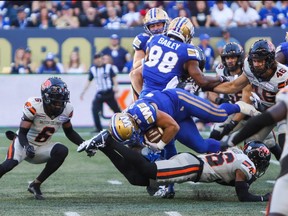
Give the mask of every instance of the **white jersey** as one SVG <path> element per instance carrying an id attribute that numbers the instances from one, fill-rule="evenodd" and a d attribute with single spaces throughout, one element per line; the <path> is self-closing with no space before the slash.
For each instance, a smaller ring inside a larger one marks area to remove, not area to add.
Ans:
<path id="1" fill-rule="evenodd" d="M 219 64 L 218 64 L 215 70 L 217 74 L 217 75 L 222 76 L 228 77 L 230 81 L 232 81 L 238 78 L 240 76 L 238 75 L 231 75 L 227 68 L 221 63 Z M 232 103 L 234 103 L 240 100 L 241 100 L 242 96 L 242 90 L 234 94 L 228 94 L 229 98 L 230 99 Z"/>
<path id="2" fill-rule="evenodd" d="M 236 147 L 233 147 L 224 152 L 201 155 L 196 156 L 190 153 L 181 153 L 174 156 L 168 160 L 164 160 L 156 161 L 155 163 L 157 167 L 157 177 L 156 181 L 159 185 L 163 184 L 172 183 L 180 183 L 189 181 L 200 182 L 215 182 L 227 184 L 233 184 L 235 180 L 236 174 L 236 170 L 241 170 L 245 175 L 248 182 L 256 172 L 256 168 L 254 164 L 243 151 Z M 155 181 L 150 180 L 150 185 L 155 184 Z"/>
<path id="3" fill-rule="evenodd" d="M 53 134 L 57 132 L 60 127 L 62 127 L 62 124 L 69 121 L 72 117 L 73 113 L 73 109 L 72 104 L 68 103 L 63 111 L 60 115 L 53 119 L 50 118 L 44 111 L 43 102 L 41 98 L 35 97 L 30 97 L 24 105 L 23 112 L 26 117 L 33 122 L 33 123 L 27 135 L 29 143 L 38 146 L 43 146 L 49 142 Z"/>
<path id="4" fill-rule="evenodd" d="M 248 182 L 256 172 L 256 168 L 254 164 L 243 151 L 236 147 L 227 149 L 227 151 L 216 153 L 202 155 L 198 155 L 204 162 L 203 171 L 201 176 L 199 182 L 213 182 L 215 181 L 219 183 L 232 184 L 235 180 L 236 174 L 236 170 L 241 170 L 245 175 Z"/>
<path id="5" fill-rule="evenodd" d="M 276 95 L 280 89 L 285 87 L 287 85 L 288 81 L 288 67 L 278 62 L 277 63 L 277 69 L 272 78 L 268 81 L 259 81 L 254 75 L 251 71 L 250 66 L 249 68 L 248 58 L 246 58 L 244 62 L 244 65 L 243 70 L 250 83 L 252 84 L 253 90 L 259 97 L 261 100 L 262 104 L 268 107 L 273 106 L 271 105 L 275 104 Z"/>

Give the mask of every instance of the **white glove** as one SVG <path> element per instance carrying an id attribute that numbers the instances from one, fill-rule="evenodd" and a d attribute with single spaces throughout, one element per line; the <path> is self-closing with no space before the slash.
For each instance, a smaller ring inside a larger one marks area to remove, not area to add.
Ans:
<path id="1" fill-rule="evenodd" d="M 179 82 L 179 81 L 177 76 L 174 76 L 168 83 L 166 86 L 167 87 L 163 90 L 168 89 L 172 89 L 176 88 Z"/>

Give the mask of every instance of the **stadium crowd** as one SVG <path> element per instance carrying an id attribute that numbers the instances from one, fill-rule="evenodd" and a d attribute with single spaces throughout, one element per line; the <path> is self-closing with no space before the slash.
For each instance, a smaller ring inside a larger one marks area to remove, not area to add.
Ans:
<path id="1" fill-rule="evenodd" d="M 216 65 L 220 62 L 220 56 L 223 46 L 228 42 L 238 42 L 236 38 L 230 38 L 229 32 L 229 28 L 239 27 L 256 26 L 265 28 L 271 26 L 278 26 L 282 28 L 286 28 L 288 24 L 288 6 L 287 1 L 76 1 L 72 0 L 70 1 L 1 1 L 0 6 L 0 29 L 28 28 L 49 29 L 47 28 L 66 29 L 72 29 L 84 27 L 101 27 L 116 30 L 143 26 L 143 19 L 148 10 L 155 7 L 161 8 L 166 11 L 169 17 L 170 21 L 176 17 L 187 17 L 192 23 L 196 29 L 199 27 L 217 27 L 223 29 L 223 39 L 217 43 L 215 51 L 212 47 L 206 47 L 209 43 L 210 35 L 201 35 L 201 49 L 205 50 L 205 54 L 208 59 L 205 66 L 206 70 L 214 70 Z M 41 66 L 33 64 L 30 51 L 30 60 L 26 60 L 21 50 L 26 50 L 20 46 L 15 53 L 15 58 L 11 66 L 10 72 L 15 74 L 20 73 L 43 73 Z M 86 73 L 89 65 L 83 66 L 81 60 L 71 69 L 69 65 L 64 65 L 56 61 L 57 56 L 50 56 L 43 60 L 44 65 L 49 58 L 55 62 L 50 65 L 58 64 L 53 70 L 59 73 L 83 72 Z M 119 70 L 120 73 L 129 73 L 130 68 L 128 63 L 131 59 L 128 58 L 123 64 L 128 64 L 125 68 Z M 77 51 L 73 54 L 77 57 Z"/>

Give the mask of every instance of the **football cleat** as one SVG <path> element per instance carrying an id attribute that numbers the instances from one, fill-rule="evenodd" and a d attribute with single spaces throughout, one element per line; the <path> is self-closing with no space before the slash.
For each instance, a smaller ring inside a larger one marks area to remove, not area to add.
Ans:
<path id="1" fill-rule="evenodd" d="M 43 200 L 46 198 L 44 198 L 40 189 L 40 183 L 35 183 L 34 181 L 28 185 L 28 191 L 33 194 L 34 194 L 35 199 L 39 200 Z"/>
<path id="2" fill-rule="evenodd" d="M 236 103 L 240 108 L 240 112 L 246 115 L 253 116 L 259 115 L 262 112 L 257 111 L 255 107 L 253 105 L 246 103 L 242 101 L 237 101 Z"/>
<path id="3" fill-rule="evenodd" d="M 84 151 L 84 150 L 88 153 L 94 152 L 94 155 L 96 152 L 92 150 L 99 150 L 97 149 L 105 147 L 105 143 L 107 138 L 110 134 L 109 134 L 108 130 L 103 130 L 98 134 L 90 139 L 85 141 L 81 144 L 78 146 L 77 151 L 80 152 Z"/>

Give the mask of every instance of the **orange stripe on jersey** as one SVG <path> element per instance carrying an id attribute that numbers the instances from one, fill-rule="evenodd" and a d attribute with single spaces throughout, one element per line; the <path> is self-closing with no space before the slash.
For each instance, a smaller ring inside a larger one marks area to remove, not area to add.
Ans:
<path id="1" fill-rule="evenodd" d="M 172 171 L 171 170 L 169 171 L 159 171 L 157 174 L 158 179 L 159 177 L 163 177 L 172 176 L 184 174 L 194 172 L 196 172 L 200 170 L 200 167 L 198 166 L 196 167 L 190 167 L 182 169 L 180 168 L 176 170 Z"/>
<path id="2" fill-rule="evenodd" d="M 11 143 L 8 149 L 7 155 L 7 159 L 12 159 L 13 157 L 13 151 L 14 153 L 13 149 L 14 151 L 13 144 L 14 143 Z"/>
<path id="3" fill-rule="evenodd" d="M 287 85 L 286 84 L 284 81 L 283 83 L 279 83 L 278 85 L 278 89 L 283 88 Z"/>
<path id="4" fill-rule="evenodd" d="M 27 108 L 32 114 L 33 115 L 37 114 L 36 113 L 36 110 L 32 105 L 30 102 L 26 102 L 25 104 L 25 108 Z"/>

